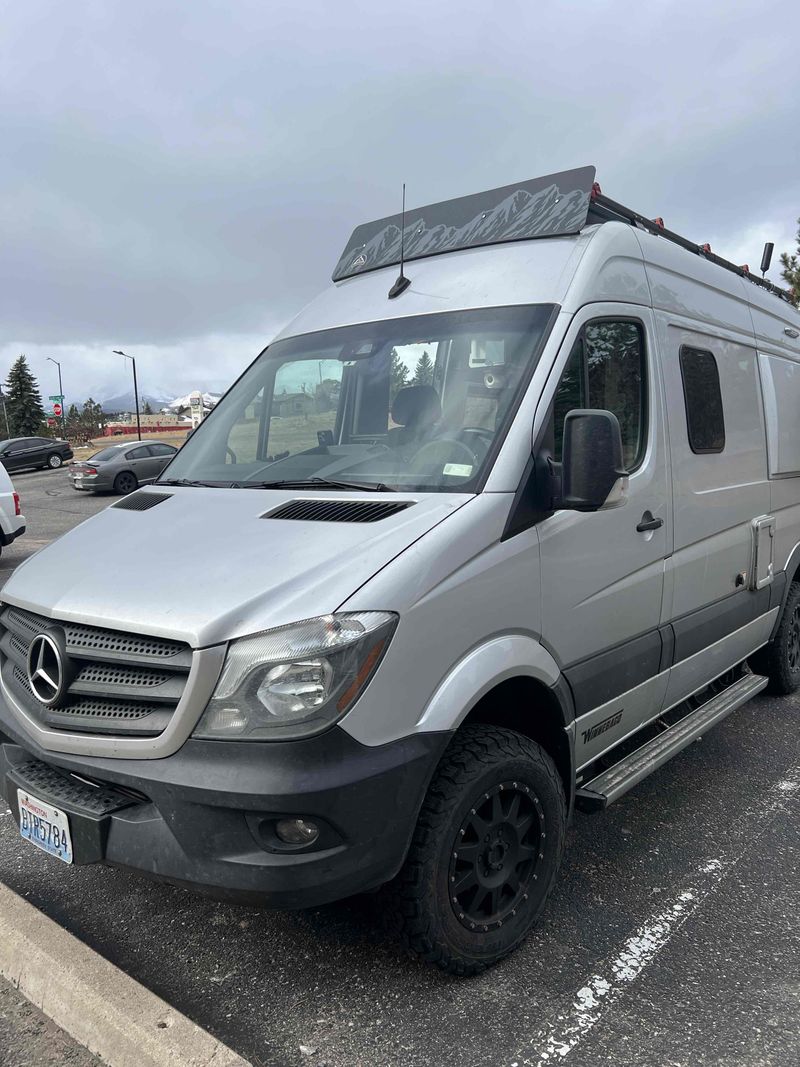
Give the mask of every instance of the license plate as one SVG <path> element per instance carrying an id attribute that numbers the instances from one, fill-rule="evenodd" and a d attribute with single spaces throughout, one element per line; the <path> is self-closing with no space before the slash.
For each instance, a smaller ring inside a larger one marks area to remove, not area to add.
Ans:
<path id="1" fill-rule="evenodd" d="M 67 863 L 73 863 L 72 845 L 67 814 L 59 809 L 33 796 L 24 790 L 18 788 L 18 800 L 20 820 L 20 832 L 22 837 L 49 854 Z"/>

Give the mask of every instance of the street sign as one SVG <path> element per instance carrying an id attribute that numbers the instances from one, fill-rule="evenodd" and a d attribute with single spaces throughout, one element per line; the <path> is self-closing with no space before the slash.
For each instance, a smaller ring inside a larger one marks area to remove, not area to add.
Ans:
<path id="1" fill-rule="evenodd" d="M 57 402 L 53 404 L 53 415 L 56 417 L 60 417 L 62 414 L 62 404 Z"/>
<path id="2" fill-rule="evenodd" d="M 63 395 L 50 395 L 49 400 L 54 402 L 63 403 L 64 397 Z"/>

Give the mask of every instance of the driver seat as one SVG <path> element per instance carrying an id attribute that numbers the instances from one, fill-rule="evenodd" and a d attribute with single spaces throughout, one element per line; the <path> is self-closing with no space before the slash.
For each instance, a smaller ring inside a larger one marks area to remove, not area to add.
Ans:
<path id="1" fill-rule="evenodd" d="M 390 413 L 393 421 L 399 425 L 388 430 L 386 440 L 388 446 L 394 448 L 418 441 L 442 417 L 441 402 L 435 387 L 428 385 L 412 385 L 399 390 L 394 399 Z"/>

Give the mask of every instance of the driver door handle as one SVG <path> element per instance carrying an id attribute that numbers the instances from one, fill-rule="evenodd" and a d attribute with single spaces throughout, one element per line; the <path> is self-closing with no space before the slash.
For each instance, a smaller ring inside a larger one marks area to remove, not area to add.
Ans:
<path id="1" fill-rule="evenodd" d="M 636 532 L 647 532 L 656 530 L 663 526 L 664 521 L 663 518 L 655 518 L 650 511 L 646 510 L 636 528 Z"/>

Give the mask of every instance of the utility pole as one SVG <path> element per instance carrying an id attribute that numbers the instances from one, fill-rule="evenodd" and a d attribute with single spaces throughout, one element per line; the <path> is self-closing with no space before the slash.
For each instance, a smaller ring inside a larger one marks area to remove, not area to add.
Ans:
<path id="1" fill-rule="evenodd" d="M 61 398 L 61 415 L 62 433 L 66 439 L 66 419 L 65 400 L 63 391 L 61 367 L 61 363 L 50 357 L 46 357 L 48 361 L 52 362 L 58 367 L 59 390 L 59 394 Z"/>
<path id="2" fill-rule="evenodd" d="M 7 398 L 0 387 L 0 402 L 2 405 L 5 421 L 7 437 L 11 438 L 9 422 L 7 411 Z"/>
<path id="3" fill-rule="evenodd" d="M 134 393 L 135 398 L 136 416 L 138 441 L 142 441 L 140 418 L 138 389 L 136 367 L 136 363 L 135 358 L 120 350 L 113 350 L 114 353 L 122 356 L 132 361 L 133 371 Z"/>

